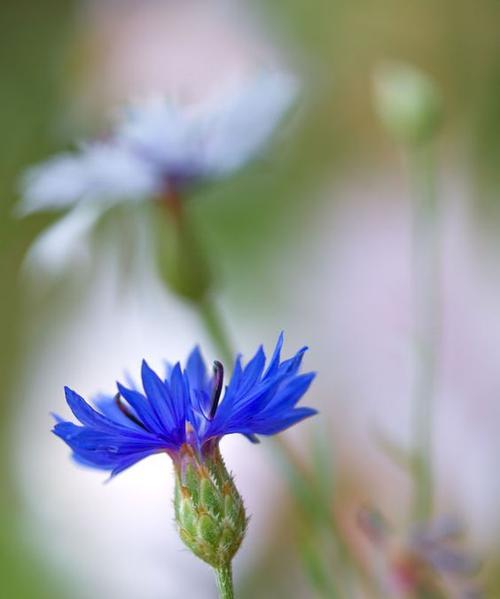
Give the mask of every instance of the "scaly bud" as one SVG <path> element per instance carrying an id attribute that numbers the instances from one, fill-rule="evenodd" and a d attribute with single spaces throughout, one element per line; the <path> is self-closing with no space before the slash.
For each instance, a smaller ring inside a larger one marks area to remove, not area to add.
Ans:
<path id="1" fill-rule="evenodd" d="M 223 568 L 229 564 L 240 546 L 245 534 L 247 521 L 243 502 L 235 486 L 232 478 L 226 469 L 217 444 L 215 444 L 199 456 L 189 444 L 183 446 L 175 463 L 176 480 L 175 497 L 175 517 L 181 539 L 193 553 L 216 569 Z"/>

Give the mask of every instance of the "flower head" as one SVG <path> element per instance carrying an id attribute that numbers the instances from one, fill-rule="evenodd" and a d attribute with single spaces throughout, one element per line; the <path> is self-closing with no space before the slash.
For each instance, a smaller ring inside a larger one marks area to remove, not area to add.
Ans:
<path id="1" fill-rule="evenodd" d="M 217 448 L 219 440 L 226 434 L 240 433 L 255 441 L 257 435 L 273 435 L 316 413 L 312 408 L 296 406 L 314 378 L 314 373 L 298 374 L 305 348 L 300 350 L 291 358 L 282 361 L 280 356 L 283 340 L 282 334 L 266 367 L 266 357 L 261 346 L 247 366 L 242 366 L 241 357 L 237 358 L 230 380 L 223 393 L 223 365 L 215 361 L 213 374 L 209 374 L 198 347 L 191 352 L 184 370 L 179 363 L 168 365 L 166 377 L 160 377 L 144 361 L 142 367 L 142 392 L 119 384 L 117 396 L 97 399 L 95 409 L 75 392 L 66 387 L 66 400 L 74 415 L 80 421 L 79 425 L 58 418 L 53 432 L 68 444 L 79 462 L 109 471 L 115 475 L 151 454 L 165 452 L 179 465 L 187 447 L 201 462 Z"/>
<path id="2" fill-rule="evenodd" d="M 292 77 L 279 73 L 266 73 L 242 84 L 228 88 L 211 101 L 192 106 L 179 105 L 167 98 L 158 98 L 152 101 L 134 105 L 122 111 L 115 127 L 106 141 L 82 145 L 77 152 L 63 154 L 28 170 L 22 182 L 23 201 L 18 209 L 22 213 L 69 207 L 81 201 L 97 201 L 105 205 L 132 199 L 142 199 L 165 193 L 167 187 L 187 182 L 197 182 L 203 179 L 213 179 L 228 175 L 252 159 L 268 140 L 294 98 L 296 85 Z"/>
<path id="3" fill-rule="evenodd" d="M 104 141 L 81 144 L 76 152 L 69 152 L 54 157 L 43 164 L 29 168 L 21 181 L 22 200 L 17 209 L 22 216 L 39 211 L 69 209 L 76 214 L 50 228 L 36 240 L 28 257 L 33 271 L 41 266 L 53 274 L 60 273 L 73 256 L 82 254 L 91 230 L 104 211 L 117 203 L 178 196 L 188 186 L 227 176 L 254 158 L 264 147 L 295 96 L 296 83 L 289 75 L 276 73 L 266 73 L 225 89 L 213 99 L 196 105 L 182 105 L 164 97 L 130 106 L 120 112 L 118 120 Z M 65 233 L 66 222 L 78 222 L 79 234 L 75 236 Z M 95 216 L 92 220 L 80 217 L 89 211 Z"/>
<path id="4" fill-rule="evenodd" d="M 167 366 L 166 377 L 160 377 L 143 361 L 142 370 L 143 392 L 118 384 L 118 393 L 114 398 L 104 397 L 96 399 L 96 410 L 74 391 L 66 388 L 67 402 L 80 425 L 58 418 L 53 432 L 67 443 L 80 463 L 110 471 L 113 476 L 153 453 L 165 452 L 171 456 L 175 470 L 175 518 L 181 539 L 194 554 L 217 569 L 227 567 L 240 546 L 246 531 L 247 519 L 243 502 L 219 452 L 219 441 L 225 434 L 240 433 L 255 441 L 257 435 L 272 435 L 315 413 L 311 408 L 295 407 L 314 377 L 314 373 L 298 374 L 305 348 L 298 351 L 292 358 L 282 361 L 280 356 L 283 340 L 281 334 L 268 365 L 262 346 L 244 368 L 241 363 L 241 357 L 237 358 L 231 378 L 223 393 L 224 366 L 217 360 L 210 376 L 197 346 L 191 353 L 183 370 L 179 363 Z"/>
<path id="5" fill-rule="evenodd" d="M 239 168 L 252 159 L 268 140 L 294 98 L 296 83 L 290 76 L 279 73 L 266 73 L 240 85 L 233 85 L 209 101 L 199 105 L 183 106 L 157 98 L 147 103 L 129 108 L 117 131 L 117 139 L 134 154 L 141 156 L 156 168 L 160 176 L 162 186 L 167 181 L 172 185 L 226 176 Z"/>

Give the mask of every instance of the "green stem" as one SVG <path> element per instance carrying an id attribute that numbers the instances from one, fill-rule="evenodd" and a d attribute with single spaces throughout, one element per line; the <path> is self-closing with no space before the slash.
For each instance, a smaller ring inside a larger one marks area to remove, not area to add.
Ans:
<path id="1" fill-rule="evenodd" d="M 230 563 L 226 565 L 219 568 L 215 569 L 216 578 L 219 594 L 220 599 L 234 599 L 234 590 L 232 576 L 232 568 Z"/>
<path id="2" fill-rule="evenodd" d="M 418 520 L 428 519 L 432 513 L 433 490 L 432 430 L 433 426 L 433 409 L 436 381 L 437 359 L 437 349 L 440 335 L 439 294 L 439 259 L 440 255 L 438 243 L 437 214 L 436 166 L 432 144 L 428 143 L 413 147 L 410 154 L 414 193 L 413 238 L 415 325 L 416 334 L 415 345 L 414 421 L 414 495 L 413 516 Z"/>
<path id="3" fill-rule="evenodd" d="M 168 256 L 173 257 L 172 264 L 167 263 L 164 271 L 166 280 L 170 288 L 177 292 L 182 298 L 191 300 L 201 319 L 205 329 L 220 355 L 219 356 L 229 370 L 232 366 L 233 354 L 224 323 L 216 305 L 212 291 L 212 280 L 210 264 L 206 257 L 206 253 L 201 249 L 196 229 L 191 222 L 189 213 L 185 210 L 182 200 L 175 189 L 169 189 L 163 198 L 162 205 L 166 209 L 167 221 L 171 225 L 171 229 L 166 236 L 163 230 L 159 240 L 171 240 L 171 244 L 164 253 Z"/>
<path id="4" fill-rule="evenodd" d="M 328 569 L 324 572 L 329 574 L 331 578 L 319 581 L 329 583 L 327 592 L 330 599 L 341 597 L 351 597 L 355 595 L 355 578 L 370 596 L 376 597 L 373 582 L 358 563 L 338 524 L 332 509 L 333 496 L 331 489 L 328 499 L 320 489 L 321 484 L 320 477 L 330 475 L 331 470 L 313 473 L 309 470 L 295 450 L 290 446 L 282 436 L 278 435 L 275 439 L 274 448 L 281 463 L 284 467 L 290 488 L 301 510 L 304 523 L 309 529 L 315 543 L 307 547 L 301 547 L 302 557 L 306 559 L 307 572 L 315 585 L 318 583 L 317 575 L 324 561 L 328 561 Z"/>
<path id="5" fill-rule="evenodd" d="M 225 364 L 228 369 L 232 368 L 232 364 L 234 357 L 229 339 L 222 318 L 214 301 L 211 295 L 207 294 L 202 299 L 195 304 L 205 329 L 219 353 L 221 359 Z"/>

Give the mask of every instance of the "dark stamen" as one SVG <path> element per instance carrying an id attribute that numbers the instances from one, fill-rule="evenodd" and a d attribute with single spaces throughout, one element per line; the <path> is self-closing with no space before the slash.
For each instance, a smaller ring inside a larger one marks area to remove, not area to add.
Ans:
<path id="1" fill-rule="evenodd" d="M 212 394 L 210 400 L 210 405 L 209 420 L 213 419 L 216 413 L 218 407 L 223 385 L 224 372 L 224 368 L 221 362 L 216 360 L 213 364 L 214 375 L 213 382 L 213 387 Z"/>
<path id="2" fill-rule="evenodd" d="M 143 424 L 130 410 L 123 402 L 120 393 L 117 393 L 114 398 L 115 403 L 124 416 L 134 423 L 141 427 L 142 429 L 147 430 Z"/>

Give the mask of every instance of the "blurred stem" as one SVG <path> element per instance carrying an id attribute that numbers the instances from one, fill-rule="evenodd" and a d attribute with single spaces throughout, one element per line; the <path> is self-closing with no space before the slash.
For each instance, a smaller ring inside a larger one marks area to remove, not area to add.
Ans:
<path id="1" fill-rule="evenodd" d="M 329 571 L 331 576 L 328 581 L 330 586 L 331 598 L 340 597 L 352 597 L 356 595 L 355 588 L 355 579 L 366 590 L 367 596 L 376 597 L 375 590 L 372 582 L 358 562 L 342 533 L 332 512 L 333 496 L 326 497 L 321 487 L 326 481 L 318 480 L 322 475 L 318 472 L 312 473 L 282 435 L 277 435 L 274 445 L 277 450 L 276 454 L 284 460 L 285 472 L 292 492 L 298 505 L 305 517 L 316 544 L 309 545 L 309 554 L 302 553 L 302 559 L 306 558 L 306 571 L 313 585 L 317 587 L 318 580 L 316 575 L 326 557 L 330 560 Z"/>
<path id="2" fill-rule="evenodd" d="M 195 304 L 205 329 L 219 353 L 221 359 L 229 370 L 231 368 L 234 357 L 228 335 L 221 315 L 216 304 L 213 299 L 212 295 L 208 294 L 197 302 Z"/>
<path id="3" fill-rule="evenodd" d="M 216 577 L 219 594 L 220 599 L 234 599 L 234 592 L 232 576 L 232 568 L 230 563 L 226 565 L 216 569 L 215 570 Z"/>
<path id="4" fill-rule="evenodd" d="M 184 201 L 174 186 L 170 186 L 161 197 L 161 205 L 166 211 L 168 230 L 161 229 L 159 236 L 160 255 L 163 259 L 161 272 L 165 281 L 170 289 L 185 300 L 189 301 L 198 313 L 206 331 L 220 355 L 221 360 L 230 368 L 233 360 L 233 354 L 227 332 L 215 301 L 212 289 L 213 283 L 210 263 L 203 248 L 199 241 L 199 237 L 188 212 L 184 205 Z"/>
<path id="5" fill-rule="evenodd" d="M 212 282 L 209 263 L 199 244 L 198 237 L 175 187 L 170 187 L 162 199 L 169 219 L 173 226 L 171 233 L 177 242 L 170 249 L 174 257 L 173 263 L 164 270 L 165 278 L 171 289 L 186 300 L 190 300 L 198 313 L 206 331 L 220 355 L 221 360 L 230 368 L 232 364 L 233 356 L 230 344 L 222 318 L 214 301 L 211 286 Z M 215 568 L 216 580 L 220 599 L 234 599 L 234 594 L 231 563 Z"/>
<path id="6" fill-rule="evenodd" d="M 301 556 L 304 567 L 312 586 L 316 589 L 318 595 L 324 599 L 341 599 L 340 593 L 331 570 L 331 564 L 327 563 L 323 554 L 322 548 L 319 544 L 316 535 L 309 535 L 313 537 L 311 538 L 304 536 L 299 543 L 299 552 Z"/>
<path id="7" fill-rule="evenodd" d="M 413 281 L 415 320 L 415 371 L 413 416 L 414 470 L 414 487 L 413 514 L 414 518 L 421 521 L 429 518 L 432 513 L 433 491 L 433 449 L 432 445 L 433 429 L 433 414 L 436 379 L 437 349 L 439 338 L 439 255 L 437 214 L 438 210 L 436 178 L 436 162 L 433 144 L 429 142 L 413 146 L 410 150 L 409 156 L 414 198 L 413 205 Z"/>

